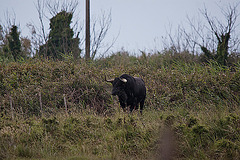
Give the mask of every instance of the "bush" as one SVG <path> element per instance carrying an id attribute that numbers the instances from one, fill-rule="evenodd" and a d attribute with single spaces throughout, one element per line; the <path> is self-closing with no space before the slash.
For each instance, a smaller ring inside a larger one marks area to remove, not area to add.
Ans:
<path id="1" fill-rule="evenodd" d="M 144 53 L 138 57 L 132 56 L 124 52 L 112 56 L 96 60 L 92 63 L 64 61 L 56 61 L 33 59 L 23 62 L 0 63 L 0 106 L 1 110 L 0 129 L 0 156 L 7 159 L 24 158 L 62 159 L 67 158 L 79 159 L 83 157 L 91 159 L 156 159 L 163 156 L 163 149 L 169 147 L 168 142 L 173 144 L 173 152 L 165 153 L 173 159 L 239 159 L 240 132 L 239 128 L 240 98 L 239 85 L 240 67 L 238 63 L 230 67 L 223 67 L 214 62 L 206 64 L 199 63 L 194 56 L 190 57 L 187 53 L 176 55 L 171 53 L 148 55 Z M 113 78 L 119 76 L 124 73 L 144 78 L 147 89 L 147 95 L 144 112 L 141 116 L 136 112 L 129 114 L 123 112 L 118 103 L 117 98 L 111 96 L 111 84 L 104 82 L 104 77 Z"/>
<path id="2" fill-rule="evenodd" d="M 41 112 L 50 113 L 54 112 L 56 108 L 64 108 L 64 98 L 66 98 L 68 106 L 79 106 L 82 108 L 88 108 L 86 107 L 94 108 L 97 112 L 101 113 L 108 109 L 111 102 L 111 97 L 107 92 L 103 82 L 102 76 L 92 69 L 86 65 L 73 64 L 65 62 L 57 62 L 42 60 L 30 60 L 32 61 L 21 63 L 11 63 L 1 66 L 0 81 L 0 85 L 1 89 L 0 94 L 4 101 L 4 106 L 10 106 L 10 98 L 11 96 L 14 108 L 18 113 L 22 114 L 33 115 L 31 114 L 39 115 Z M 41 109 L 41 103 L 42 105 L 42 112 Z"/>

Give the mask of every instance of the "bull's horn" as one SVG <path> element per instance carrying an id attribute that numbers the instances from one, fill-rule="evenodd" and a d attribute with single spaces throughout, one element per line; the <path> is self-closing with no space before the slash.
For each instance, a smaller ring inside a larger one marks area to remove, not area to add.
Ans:
<path id="1" fill-rule="evenodd" d="M 105 81 L 112 83 L 114 80 L 115 79 L 112 79 L 108 80 Z"/>
<path id="2" fill-rule="evenodd" d="M 108 82 L 112 83 L 114 80 L 114 79 L 107 80 L 106 78 L 106 74 L 105 77 L 105 81 Z"/>
<path id="3" fill-rule="evenodd" d="M 120 78 L 121 81 L 125 83 L 127 82 L 127 79 L 124 78 Z"/>

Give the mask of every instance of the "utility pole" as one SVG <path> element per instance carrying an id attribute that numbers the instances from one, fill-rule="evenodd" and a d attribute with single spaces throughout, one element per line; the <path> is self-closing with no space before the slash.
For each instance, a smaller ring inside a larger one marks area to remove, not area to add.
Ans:
<path id="1" fill-rule="evenodd" d="M 90 0 L 86 0 L 86 32 L 85 47 L 85 55 L 86 61 L 89 61 L 90 59 Z"/>

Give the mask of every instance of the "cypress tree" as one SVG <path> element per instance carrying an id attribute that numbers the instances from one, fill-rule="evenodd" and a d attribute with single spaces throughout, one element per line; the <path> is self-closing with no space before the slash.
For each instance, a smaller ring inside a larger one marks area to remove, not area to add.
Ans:
<path id="1" fill-rule="evenodd" d="M 46 57 L 50 57 L 54 59 L 59 59 L 59 60 L 63 59 L 63 55 L 68 54 L 73 54 L 74 58 L 77 58 L 80 54 L 80 50 L 78 46 L 79 42 L 79 38 L 73 38 L 74 34 L 73 30 L 70 26 L 73 14 L 65 11 L 61 11 L 61 12 L 57 14 L 57 15 L 50 19 L 50 29 L 49 38 L 46 44 L 40 47 L 40 54 L 44 55 Z"/>
<path id="2" fill-rule="evenodd" d="M 10 51 L 15 61 L 19 58 L 21 57 L 21 43 L 19 38 L 19 34 L 20 34 L 17 30 L 17 26 L 13 25 L 10 30 L 10 31 L 9 35 L 7 39 L 8 39 L 9 45 L 8 43 Z"/>

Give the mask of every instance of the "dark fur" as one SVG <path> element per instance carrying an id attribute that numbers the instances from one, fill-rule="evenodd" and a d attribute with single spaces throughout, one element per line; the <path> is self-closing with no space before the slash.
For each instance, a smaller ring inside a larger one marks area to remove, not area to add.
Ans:
<path id="1" fill-rule="evenodd" d="M 139 102 L 140 104 L 140 110 L 141 114 L 144 106 L 144 102 L 146 97 L 146 88 L 143 79 L 137 77 L 133 77 L 129 75 L 125 74 L 124 74 L 119 77 L 117 77 L 112 81 L 111 82 L 113 86 L 112 93 L 112 95 L 117 95 L 119 99 L 120 104 L 123 109 L 125 109 L 125 107 L 130 106 L 130 110 L 132 113 L 133 109 L 138 109 Z M 127 81 L 128 82 L 124 82 L 120 79 L 126 79 Z"/>

